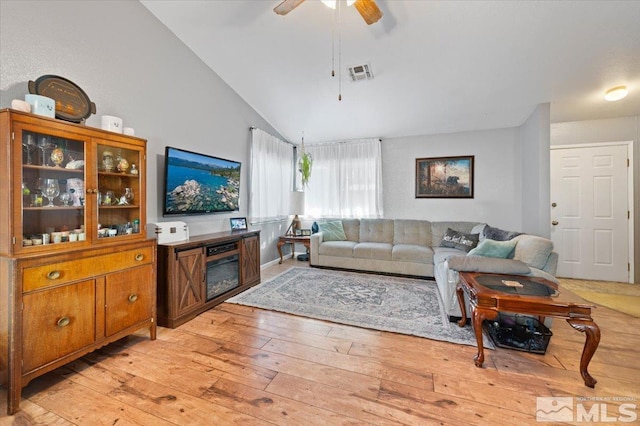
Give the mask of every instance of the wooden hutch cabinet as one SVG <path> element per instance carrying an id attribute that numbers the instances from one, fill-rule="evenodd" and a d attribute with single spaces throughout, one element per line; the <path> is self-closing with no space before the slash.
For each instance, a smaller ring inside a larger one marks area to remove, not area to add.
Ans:
<path id="1" fill-rule="evenodd" d="M 223 232 L 192 237 L 188 241 L 176 242 L 158 245 L 158 292 L 157 299 L 158 325 L 175 328 L 230 297 L 260 282 L 260 246 L 259 231 L 243 231 Z"/>
<path id="2" fill-rule="evenodd" d="M 0 383 L 8 389 L 8 415 L 18 411 L 21 390 L 30 380 L 144 327 L 148 327 L 151 339 L 156 337 L 155 309 L 156 305 L 156 240 L 146 238 L 146 140 L 40 116 L 6 109 L 0 111 L 0 192 L 2 199 L 0 206 Z"/>

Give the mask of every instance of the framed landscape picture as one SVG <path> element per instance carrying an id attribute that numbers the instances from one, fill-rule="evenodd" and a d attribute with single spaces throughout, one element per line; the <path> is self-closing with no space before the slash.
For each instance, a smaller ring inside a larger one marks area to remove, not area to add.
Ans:
<path id="1" fill-rule="evenodd" d="M 451 157 L 443 157 L 421 158 L 416 159 L 415 198 L 474 198 L 474 156 L 453 156 Z"/>

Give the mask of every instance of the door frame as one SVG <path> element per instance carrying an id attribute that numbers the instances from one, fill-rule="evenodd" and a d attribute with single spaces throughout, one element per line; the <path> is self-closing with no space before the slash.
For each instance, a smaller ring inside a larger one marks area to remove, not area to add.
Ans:
<path id="1" fill-rule="evenodd" d="M 622 145 L 627 147 L 628 167 L 628 171 L 627 175 L 628 181 L 628 192 L 627 196 L 628 210 L 628 228 L 630 236 L 628 243 L 628 261 L 629 269 L 628 282 L 633 284 L 635 275 L 634 266 L 635 256 L 634 251 L 635 233 L 634 220 L 635 216 L 634 207 L 634 189 L 633 185 L 634 181 L 633 148 L 633 141 L 620 141 L 616 142 L 607 142 L 595 143 L 573 144 L 551 145 L 549 150 L 579 148 L 604 147 L 610 146 Z"/>

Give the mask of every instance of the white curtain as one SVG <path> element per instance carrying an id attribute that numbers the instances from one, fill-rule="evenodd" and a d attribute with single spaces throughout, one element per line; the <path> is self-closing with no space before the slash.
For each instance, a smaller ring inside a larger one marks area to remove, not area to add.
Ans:
<path id="1" fill-rule="evenodd" d="M 313 164 L 308 188 L 305 188 L 305 216 L 339 218 L 377 218 L 383 216 L 382 191 L 381 143 L 379 139 L 364 139 L 346 142 L 342 142 L 313 145 L 306 145 L 304 149 L 312 155 Z"/>
<path id="2" fill-rule="evenodd" d="M 249 215 L 251 223 L 287 218 L 289 209 L 290 193 L 293 188 L 293 163 L 294 155 L 293 146 L 259 129 L 253 128 L 252 135 L 250 162 L 250 172 Z"/>

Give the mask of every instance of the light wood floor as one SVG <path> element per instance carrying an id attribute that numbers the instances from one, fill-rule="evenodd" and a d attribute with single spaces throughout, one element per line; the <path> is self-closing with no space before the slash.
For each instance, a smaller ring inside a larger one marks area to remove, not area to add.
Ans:
<path id="1" fill-rule="evenodd" d="M 578 372 L 584 336 L 563 321 L 555 320 L 551 342 L 545 356 L 502 349 L 486 352 L 485 368 L 475 368 L 472 359 L 476 348 L 413 337 L 362 329 L 230 304 L 223 304 L 176 329 L 159 328 L 157 341 L 151 342 L 144 333 L 124 339 L 33 381 L 24 389 L 20 412 L 12 417 L 2 416 L 6 411 L 6 391 L 0 387 L 0 424 L 95 425 L 164 425 L 287 424 L 295 425 L 476 424 L 513 425 L 536 424 L 536 396 L 627 397 L 640 398 L 640 371 L 638 349 L 640 345 L 640 320 L 605 308 L 596 308 L 593 317 L 602 329 L 602 340 L 588 370 L 599 381 L 595 389 L 585 388 Z M 284 264 L 263 270 L 263 281 L 292 266 L 303 266 L 303 262 L 288 259 Z M 608 401 L 609 413 L 616 413 L 616 401 Z"/>

